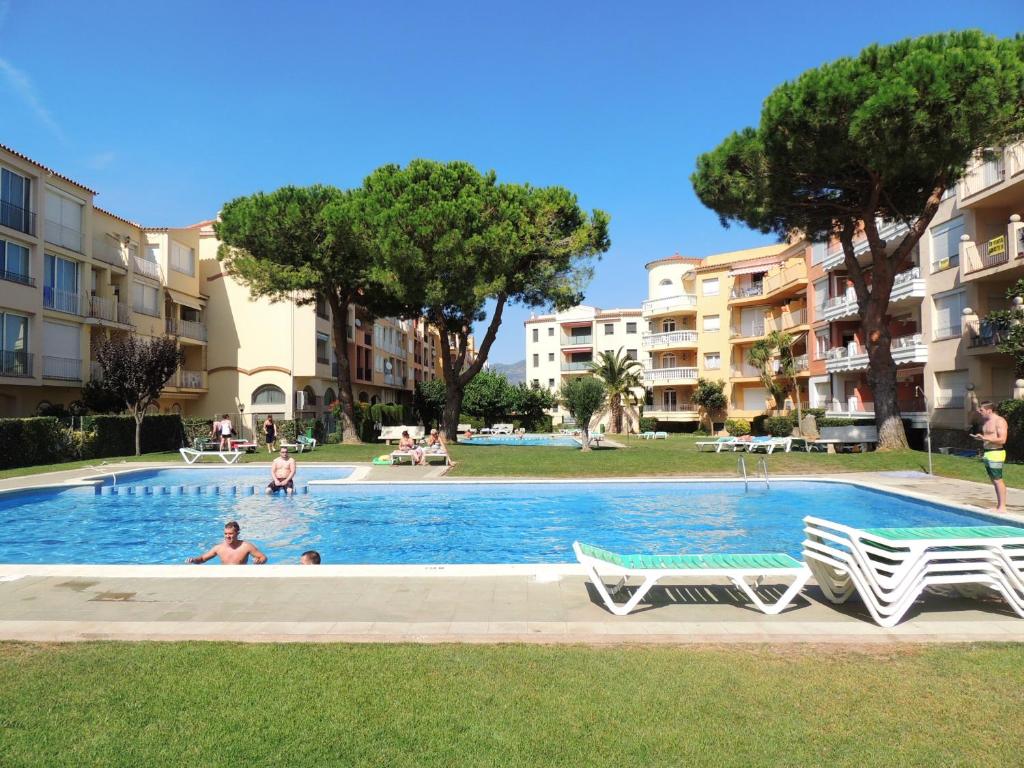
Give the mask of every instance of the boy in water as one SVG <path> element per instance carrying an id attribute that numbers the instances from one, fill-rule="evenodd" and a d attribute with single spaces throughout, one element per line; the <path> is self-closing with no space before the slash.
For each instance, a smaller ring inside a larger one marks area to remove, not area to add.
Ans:
<path id="1" fill-rule="evenodd" d="M 267 558 L 256 546 L 239 538 L 240 526 L 236 521 L 230 521 L 224 525 L 224 542 L 215 546 L 207 552 L 200 556 L 187 558 L 186 562 L 190 564 L 200 564 L 219 556 L 221 565 L 238 565 L 247 564 L 250 554 L 253 558 L 256 565 L 266 563 Z"/>

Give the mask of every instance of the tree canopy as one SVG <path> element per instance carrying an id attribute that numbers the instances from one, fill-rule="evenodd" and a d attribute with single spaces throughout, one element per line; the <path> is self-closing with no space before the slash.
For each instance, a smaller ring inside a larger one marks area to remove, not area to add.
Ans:
<path id="1" fill-rule="evenodd" d="M 733 132 L 717 148 L 699 157 L 691 181 L 700 200 L 717 213 L 724 227 L 735 221 L 785 239 L 799 234 L 819 243 L 834 238 L 843 245 L 846 267 L 856 288 L 860 316 L 870 362 L 868 378 L 873 390 L 880 447 L 898 447 L 906 444 L 896 402 L 895 369 L 889 346 L 891 339 L 886 313 L 894 275 L 907 264 L 948 188 L 960 179 L 977 151 L 1011 142 L 1024 134 L 1024 37 L 1006 41 L 974 30 L 913 38 L 884 46 L 872 45 L 855 57 L 843 58 L 809 71 L 775 89 L 763 102 L 759 126 Z M 853 241 L 865 237 L 871 258 L 871 281 L 853 251 Z M 905 232 L 896 244 L 884 242 L 878 231 L 885 223 L 905 224 Z"/>
<path id="2" fill-rule="evenodd" d="M 590 424 L 594 416 L 604 407 L 607 397 L 607 392 L 604 382 L 592 376 L 574 376 L 563 382 L 559 391 L 559 398 L 574 419 L 582 432 L 582 451 L 591 451 L 589 434 Z"/>
<path id="3" fill-rule="evenodd" d="M 377 282 L 388 285 L 403 317 L 424 317 L 440 331 L 442 368 L 447 390 L 444 423 L 446 433 L 453 438 L 465 388 L 486 362 L 507 303 L 565 308 L 580 302 L 582 287 L 589 277 L 585 260 L 608 250 L 607 215 L 597 210 L 588 215 L 579 208 L 575 196 L 561 187 L 536 188 L 525 185 L 498 184 L 494 172 L 483 174 L 468 163 L 414 160 L 407 166 L 385 165 L 366 178 L 360 198 L 362 233 L 375 255 Z M 467 359 L 472 324 L 488 320 L 474 360 Z M 484 310 L 488 301 L 495 302 L 489 320 Z"/>
<path id="4" fill-rule="evenodd" d="M 714 432 L 713 425 L 714 415 L 725 411 L 729 402 L 724 392 L 725 384 L 724 380 L 713 380 L 700 378 L 697 382 L 692 398 L 700 410 L 702 422 L 706 424 L 708 433 Z"/>

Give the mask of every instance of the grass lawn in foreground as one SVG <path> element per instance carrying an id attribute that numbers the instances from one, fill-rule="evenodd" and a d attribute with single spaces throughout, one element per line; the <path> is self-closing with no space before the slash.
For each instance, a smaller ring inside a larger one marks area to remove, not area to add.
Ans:
<path id="1" fill-rule="evenodd" d="M 431 766 L 555 765 L 562 766 L 945 766 L 1019 765 L 1024 748 L 1024 730 L 1017 725 L 1024 702 L 1024 645 L 918 646 L 859 652 L 828 647 L 628 648 L 497 646 L 160 644 L 85 643 L 57 645 L 0 644 L 0 764 L 6 766 L 290 765 Z"/>
<path id="2" fill-rule="evenodd" d="M 689 435 L 670 435 L 669 439 L 653 441 L 634 438 L 617 438 L 626 447 L 617 449 L 605 447 L 586 453 L 567 447 L 495 446 L 452 445 L 451 453 L 457 464 L 448 475 L 453 478 L 492 477 L 617 477 L 671 475 L 699 475 L 736 476 L 738 453 L 698 453 L 694 444 L 699 439 Z M 862 454 L 774 453 L 767 457 L 770 475 L 799 475 L 811 477 L 825 473 L 904 470 L 927 471 L 927 453 L 907 450 L 890 452 L 871 452 Z M 295 455 L 300 465 L 305 462 L 365 462 L 390 450 L 381 444 L 319 446 L 314 452 Z M 932 458 L 936 475 L 989 483 L 981 461 L 934 453 Z M 38 467 L 27 467 L 0 471 L 0 478 L 28 475 L 40 472 L 99 465 L 99 459 Z M 1024 488 L 1024 465 L 1006 464 L 1005 477 L 1008 487 Z M 168 452 L 105 461 L 167 461 L 182 463 L 178 453 Z M 265 451 L 243 455 L 241 462 L 267 462 L 272 459 Z M 747 455 L 748 471 L 756 468 L 759 456 Z"/>

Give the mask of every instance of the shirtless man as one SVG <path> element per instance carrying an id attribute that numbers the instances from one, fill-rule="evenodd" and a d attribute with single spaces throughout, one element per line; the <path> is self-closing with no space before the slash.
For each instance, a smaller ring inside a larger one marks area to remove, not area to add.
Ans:
<path id="1" fill-rule="evenodd" d="M 186 562 L 192 564 L 201 564 L 218 556 L 222 565 L 241 565 L 246 564 L 251 554 L 256 565 L 266 563 L 267 558 L 256 546 L 239 538 L 240 528 L 237 522 L 231 521 L 224 526 L 224 542 L 217 545 L 201 556 L 187 558 Z"/>
<path id="2" fill-rule="evenodd" d="M 985 401 L 978 406 L 978 413 L 983 419 L 980 435 L 971 435 L 974 439 L 983 441 L 983 461 L 988 475 L 993 484 L 996 493 L 997 505 L 993 511 L 999 513 L 1006 513 L 1006 487 L 1003 478 L 1003 467 L 1006 457 L 1005 445 L 1007 438 L 1007 421 L 995 412 L 993 402 Z"/>
<path id="3" fill-rule="evenodd" d="M 267 494 L 276 493 L 283 490 L 289 495 L 294 493 L 293 479 L 296 471 L 296 464 L 294 459 L 288 456 L 288 448 L 282 447 L 278 456 L 271 465 L 271 474 L 272 478 L 266 489 Z"/>

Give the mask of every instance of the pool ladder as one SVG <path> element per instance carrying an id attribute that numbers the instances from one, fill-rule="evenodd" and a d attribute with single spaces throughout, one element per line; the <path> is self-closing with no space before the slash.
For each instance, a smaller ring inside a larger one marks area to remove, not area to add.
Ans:
<path id="1" fill-rule="evenodd" d="M 749 479 L 744 455 L 738 458 L 738 473 L 742 476 L 744 483 L 745 491 L 749 490 Z M 770 483 L 766 458 L 761 456 L 758 461 L 758 467 L 759 473 L 763 476 L 766 488 L 770 490 Z"/>

